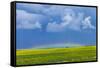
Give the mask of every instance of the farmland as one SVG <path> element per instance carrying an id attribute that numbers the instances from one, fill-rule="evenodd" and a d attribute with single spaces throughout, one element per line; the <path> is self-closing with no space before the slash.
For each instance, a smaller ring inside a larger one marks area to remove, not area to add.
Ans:
<path id="1" fill-rule="evenodd" d="M 36 48 L 32 49 L 28 49 L 18 50 L 16 52 L 17 57 L 16 55 L 16 64 L 19 65 L 30 65 L 34 64 L 32 65 L 37 64 L 42 64 L 57 63 L 72 62 L 78 62 L 91 61 L 95 61 L 96 59 L 96 46 L 81 46 L 79 47 L 64 48 L 42 48 L 34 49 Z"/>

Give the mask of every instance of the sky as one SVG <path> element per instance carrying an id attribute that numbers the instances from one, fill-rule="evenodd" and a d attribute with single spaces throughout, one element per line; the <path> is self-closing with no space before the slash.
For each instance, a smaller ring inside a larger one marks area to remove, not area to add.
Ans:
<path id="1" fill-rule="evenodd" d="M 16 35 L 17 49 L 25 49 L 29 48 L 44 47 L 54 47 L 53 43 L 54 44 L 61 44 L 63 43 L 68 44 L 72 44 L 89 45 L 95 45 L 96 43 L 96 8 L 92 7 L 87 7 L 73 6 L 55 5 L 38 4 L 22 3 L 17 3 L 16 6 Z M 63 45 L 58 45 L 58 48 L 59 47 L 63 47 Z M 56 48 L 57 46 L 57 45 L 55 46 Z"/>

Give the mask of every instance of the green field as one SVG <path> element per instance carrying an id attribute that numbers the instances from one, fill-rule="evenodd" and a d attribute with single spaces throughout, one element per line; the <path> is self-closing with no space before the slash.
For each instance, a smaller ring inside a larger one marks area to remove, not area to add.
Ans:
<path id="1" fill-rule="evenodd" d="M 95 61 L 96 59 L 96 46 L 80 46 L 82 47 L 67 48 L 48 48 L 42 49 L 44 48 L 40 49 L 31 49 L 17 50 L 16 53 L 17 55 L 16 60 L 16 64 L 19 65 L 24 65 L 39 64 L 43 64 L 56 63 L 71 62 L 78 62 L 91 61 Z"/>

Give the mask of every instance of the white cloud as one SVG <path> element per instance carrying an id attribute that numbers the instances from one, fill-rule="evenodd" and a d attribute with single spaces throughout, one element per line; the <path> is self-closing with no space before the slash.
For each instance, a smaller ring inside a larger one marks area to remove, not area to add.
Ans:
<path id="1" fill-rule="evenodd" d="M 23 10 L 17 10 L 17 21 L 16 19 L 17 23 L 17 28 L 20 29 L 41 29 L 42 27 L 39 21 L 43 19 L 41 18 L 44 18 L 44 16 L 37 14 L 35 14 L 29 13 Z"/>
<path id="2" fill-rule="evenodd" d="M 31 23 L 27 22 L 29 21 L 23 21 L 25 22 L 18 25 L 17 26 L 18 29 L 41 29 L 42 28 L 40 23 L 39 22 Z"/>
<path id="3" fill-rule="evenodd" d="M 19 9 L 26 10 L 24 11 L 35 13 L 33 12 L 41 14 L 39 13 L 43 14 L 42 13 L 49 16 L 55 16 L 62 15 L 67 12 L 73 12 L 71 8 L 74 8 L 71 6 L 65 6 L 53 5 L 49 5 L 35 4 L 27 4 L 17 3 L 16 7 L 17 5 L 17 9 Z"/>
<path id="4" fill-rule="evenodd" d="M 52 5 L 54 6 L 50 6 L 50 7 L 43 10 L 42 12 L 47 15 L 50 16 L 57 16 L 63 14 L 65 7 L 60 6 L 56 5 Z"/>
<path id="5" fill-rule="evenodd" d="M 17 3 L 16 7 L 17 5 L 17 8 L 24 10 L 28 12 L 34 12 L 38 13 L 41 12 L 41 9 L 44 9 L 43 5 L 39 4 L 32 4 L 22 3 L 24 4 L 20 3 Z"/>
<path id="6" fill-rule="evenodd" d="M 91 19 L 90 21 L 91 17 L 92 16 L 89 16 L 87 17 L 82 21 L 83 29 L 88 29 L 86 28 L 95 29 L 95 25 L 94 27 L 91 23 Z"/>
<path id="7" fill-rule="evenodd" d="M 72 21 L 71 22 L 68 27 L 69 28 L 73 30 L 80 31 L 81 29 L 82 22 L 84 15 L 83 13 L 78 13 L 77 16 L 73 17 Z"/>
<path id="8" fill-rule="evenodd" d="M 77 31 L 81 31 L 83 29 L 89 29 L 87 28 L 91 29 L 95 29 L 95 25 L 94 27 L 91 23 L 91 18 L 90 16 L 86 17 L 85 17 L 83 12 L 79 12 L 77 13 L 72 9 L 68 8 L 70 7 L 62 6 L 64 7 L 60 6 L 58 6 L 54 5 L 56 6 L 52 5 L 54 6 L 44 7 L 46 6 L 35 4 L 37 5 L 31 5 L 33 4 L 28 5 L 28 7 L 25 5 L 27 4 L 23 5 L 24 8 L 28 8 L 31 10 L 23 10 L 25 9 L 21 10 L 17 10 L 17 27 L 19 28 L 30 29 L 34 29 L 38 28 L 39 29 L 43 27 L 41 25 L 44 23 L 41 23 L 41 20 L 45 19 L 46 20 L 47 18 L 52 20 L 53 21 L 54 18 L 59 16 L 60 18 L 61 16 L 61 21 L 63 21 L 58 24 L 56 21 L 52 22 L 48 23 L 47 21 L 48 24 L 46 30 L 49 32 L 54 32 L 65 31 L 67 29 L 75 30 Z M 29 11 L 34 11 L 37 13 L 29 13 Z M 29 7 L 30 5 L 30 8 Z M 41 10 L 42 9 L 44 10 Z M 42 15 L 43 14 L 45 15 Z M 39 23 L 36 23 L 37 22 Z"/>
<path id="9" fill-rule="evenodd" d="M 65 22 L 61 23 L 62 26 L 65 26 L 70 24 L 70 23 L 73 19 L 73 18 L 70 14 L 66 14 L 63 18 L 62 20 Z"/>
<path id="10" fill-rule="evenodd" d="M 51 22 L 53 23 L 48 23 L 47 27 L 46 31 L 47 29 L 47 32 L 58 32 L 63 31 L 63 26 L 62 28 L 61 24 L 57 24 L 57 22 Z"/>
<path id="11" fill-rule="evenodd" d="M 58 24 L 59 23 L 55 22 L 48 23 L 47 27 L 47 31 L 50 32 L 56 32 L 65 31 L 66 29 L 67 28 L 71 28 L 72 24 L 71 26 L 73 20 L 75 17 L 75 12 L 74 14 L 73 10 L 69 9 L 65 9 L 66 13 L 65 11 L 64 13 L 61 19 L 62 19 L 62 22 Z M 71 27 L 69 27 L 69 26 L 70 26 Z"/>
<path id="12" fill-rule="evenodd" d="M 76 15 L 74 14 L 76 13 L 69 13 L 71 12 L 67 13 L 62 17 L 62 21 L 59 25 L 57 22 L 54 22 L 48 23 L 47 27 L 47 31 L 50 32 L 54 32 L 67 31 L 65 30 L 69 29 L 77 31 L 81 31 L 82 29 L 86 29 L 90 28 L 91 29 L 95 29 L 95 28 L 91 23 L 90 18 L 92 17 L 89 16 L 84 19 L 84 13 L 81 12 Z"/>
<path id="13" fill-rule="evenodd" d="M 54 31 L 52 32 L 57 31 L 57 32 L 60 31 L 65 31 L 67 29 L 78 30 L 79 32 L 81 24 L 82 17 L 83 19 L 83 14 L 79 13 L 77 17 L 77 19 L 74 13 L 71 13 L 69 12 L 65 14 L 62 18 L 62 22 L 59 24 L 55 23 L 57 22 L 50 23 L 48 24 L 47 29 L 49 31 Z"/>

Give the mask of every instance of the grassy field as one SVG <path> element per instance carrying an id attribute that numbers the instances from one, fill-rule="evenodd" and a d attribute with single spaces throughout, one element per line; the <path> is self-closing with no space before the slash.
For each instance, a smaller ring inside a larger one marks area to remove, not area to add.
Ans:
<path id="1" fill-rule="evenodd" d="M 23 65 L 38 64 L 43 64 L 56 63 L 71 62 L 76 62 L 91 61 L 95 61 L 96 59 L 96 47 L 94 46 L 80 46 L 82 47 L 68 48 L 49 48 L 45 49 L 47 48 L 43 49 L 30 49 L 18 50 L 16 51 L 17 55 L 16 59 L 17 61 L 16 60 L 17 65 Z"/>

